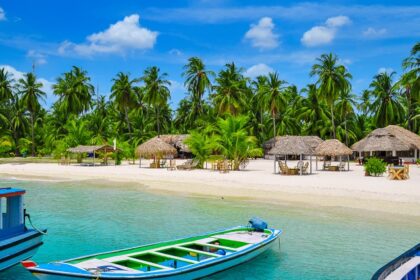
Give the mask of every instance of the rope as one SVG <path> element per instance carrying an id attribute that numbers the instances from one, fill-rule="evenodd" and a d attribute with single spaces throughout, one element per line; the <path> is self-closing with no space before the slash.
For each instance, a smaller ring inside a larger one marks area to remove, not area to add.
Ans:
<path id="1" fill-rule="evenodd" d="M 31 218 L 29 214 L 25 213 L 25 217 L 27 217 L 30 223 L 30 224 L 34 230 L 35 230 L 43 235 L 45 235 L 48 233 L 45 231 L 39 230 L 38 228 L 34 226 L 31 220 Z"/>

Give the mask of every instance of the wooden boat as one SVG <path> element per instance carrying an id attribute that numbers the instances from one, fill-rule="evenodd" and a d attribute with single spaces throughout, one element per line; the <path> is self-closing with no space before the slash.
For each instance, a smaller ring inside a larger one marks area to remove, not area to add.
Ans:
<path id="1" fill-rule="evenodd" d="M 22 261 L 31 258 L 42 244 L 42 235 L 45 233 L 35 229 L 28 229 L 25 225 L 25 218 L 28 217 L 23 207 L 23 195 L 25 194 L 25 190 L 12 188 L 0 188 L 0 207 L 1 211 L 0 216 L 0 270 L 3 270 L 20 263 Z"/>
<path id="2" fill-rule="evenodd" d="M 38 265 L 30 261 L 22 263 L 33 275 L 42 280 L 109 279 L 195 279 L 210 275 L 232 267 L 254 258 L 271 247 L 282 231 L 269 228 L 264 229 L 248 226 L 243 226 L 193 237 L 142 246 L 76 258 L 59 262 Z"/>
<path id="3" fill-rule="evenodd" d="M 396 258 L 391 261 L 376 272 L 371 279 L 374 280 L 415 280 L 420 279 L 420 243 L 415 246 Z"/>

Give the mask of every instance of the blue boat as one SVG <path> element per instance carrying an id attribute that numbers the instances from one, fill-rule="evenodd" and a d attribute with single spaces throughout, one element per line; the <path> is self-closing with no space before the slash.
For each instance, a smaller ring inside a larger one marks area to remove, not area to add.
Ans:
<path id="1" fill-rule="evenodd" d="M 370 280 L 416 280 L 420 279 L 420 243 L 415 246 L 396 258 L 391 261 L 376 272 Z"/>
<path id="2" fill-rule="evenodd" d="M 63 261 L 37 265 L 36 263 L 29 261 L 22 263 L 37 279 L 47 280 L 106 279 L 120 280 L 127 279 L 135 280 L 156 279 L 184 280 L 201 278 L 230 268 L 250 260 L 273 246 L 281 233 L 281 230 L 266 228 L 266 223 L 258 221 L 250 226 L 241 226 L 224 230 L 181 239 L 152 244 L 120 250 L 80 257 Z"/>
<path id="3" fill-rule="evenodd" d="M 23 196 L 26 190 L 13 188 L 0 188 L 0 270 L 3 270 L 20 263 L 22 261 L 31 258 L 36 252 L 39 247 L 43 244 L 42 240 L 42 236 L 45 232 L 34 229 L 28 229 L 25 224 L 25 218 L 30 216 L 27 215 L 23 205 Z"/>

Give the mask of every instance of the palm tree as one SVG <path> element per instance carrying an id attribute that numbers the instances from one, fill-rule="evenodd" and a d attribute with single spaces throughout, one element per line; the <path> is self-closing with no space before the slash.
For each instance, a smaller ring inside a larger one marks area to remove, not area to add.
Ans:
<path id="1" fill-rule="evenodd" d="M 269 73 L 268 77 L 267 84 L 264 90 L 264 98 L 267 105 L 272 118 L 273 124 L 273 137 L 277 136 L 276 123 L 276 118 L 281 110 L 285 108 L 287 103 L 285 97 L 284 92 L 286 81 L 280 79 L 278 73 L 274 72 L 275 73 Z"/>
<path id="2" fill-rule="evenodd" d="M 225 69 L 221 70 L 218 75 L 216 79 L 217 84 L 213 87 L 217 92 L 211 96 L 213 100 L 214 104 L 219 115 L 227 113 L 233 115 L 237 115 L 246 108 L 247 103 L 246 97 L 248 89 L 246 84 L 247 80 L 242 76 L 243 69 L 241 68 L 238 69 L 233 62 L 225 65 Z"/>
<path id="3" fill-rule="evenodd" d="M 403 118 L 403 114 L 404 108 L 398 100 L 399 95 L 400 97 L 399 86 L 397 83 L 393 83 L 392 79 L 396 72 L 392 72 L 391 74 L 385 73 L 381 73 L 375 76 L 374 79 L 370 85 L 373 94 L 376 98 L 372 105 L 372 107 L 376 110 L 374 113 L 375 122 L 376 126 L 380 127 L 384 127 L 390 124 L 398 124 Z"/>
<path id="4" fill-rule="evenodd" d="M 137 100 L 137 96 L 133 88 L 133 84 L 137 82 L 136 78 L 135 80 L 130 80 L 129 75 L 119 72 L 116 78 L 113 79 L 114 84 L 112 85 L 110 98 L 114 101 L 118 109 L 123 112 L 126 124 L 130 135 L 132 134 L 132 129 L 130 124 L 129 115 L 129 110 L 133 108 L 136 104 Z"/>
<path id="5" fill-rule="evenodd" d="M 234 116 L 228 115 L 226 119 L 219 118 L 215 128 L 215 133 L 211 141 L 214 143 L 215 150 L 219 152 L 227 159 L 233 160 L 233 170 L 239 170 L 240 166 L 248 160 L 248 158 L 262 155 L 262 150 L 257 145 L 257 140 L 255 136 L 249 136 L 247 127 L 248 119 L 246 116 Z"/>
<path id="6" fill-rule="evenodd" d="M 3 68 L 1 68 L 0 71 L 0 101 L 8 100 L 13 98 L 13 94 L 12 85 L 14 81 L 10 76 L 8 72 Z"/>
<path id="7" fill-rule="evenodd" d="M 345 142 L 348 147 L 349 144 L 349 140 L 348 125 L 349 117 L 354 114 L 354 109 L 357 105 L 356 101 L 356 97 L 355 95 L 351 93 L 350 89 L 346 89 L 348 90 L 343 90 L 341 91 L 337 101 L 336 107 L 340 117 L 343 121 L 345 132 Z"/>
<path id="8" fill-rule="evenodd" d="M 78 67 L 73 66 L 72 70 L 63 74 L 63 76 L 57 79 L 57 83 L 53 86 L 54 94 L 58 95 L 59 99 L 58 101 L 60 105 L 67 114 L 73 114 L 78 115 L 90 109 L 92 102 L 92 97 L 94 93 L 94 87 L 90 83 L 90 77 L 87 76 L 87 72 Z"/>
<path id="9" fill-rule="evenodd" d="M 207 135 L 207 133 L 202 131 L 191 131 L 189 136 L 186 140 L 185 138 L 185 143 L 190 149 L 192 153 L 198 161 L 199 162 L 198 167 L 199 168 L 203 168 L 203 164 L 207 161 L 212 153 L 214 145 L 214 143 L 212 143 L 212 138 Z"/>
<path id="10" fill-rule="evenodd" d="M 322 96 L 326 100 L 329 105 L 331 110 L 332 136 L 335 140 L 336 136 L 334 118 L 334 104 L 340 92 L 341 91 L 346 89 L 349 85 L 349 80 L 351 76 L 342 65 L 337 65 L 338 60 L 337 56 L 331 53 L 329 54 L 322 54 L 320 58 L 317 58 L 317 63 L 313 65 L 309 76 L 318 76 L 317 84 L 319 84 L 320 91 Z"/>
<path id="11" fill-rule="evenodd" d="M 34 130 L 36 114 L 40 110 L 40 105 L 39 100 L 44 98 L 47 95 L 41 89 L 44 84 L 37 82 L 36 77 L 33 73 L 26 73 L 18 82 L 19 92 L 22 96 L 22 102 L 24 106 L 30 115 L 31 125 L 31 131 L 32 151 L 31 149 L 32 156 L 35 156 L 35 141 Z"/>
<path id="12" fill-rule="evenodd" d="M 323 138 L 328 130 L 328 125 L 326 125 L 328 122 L 327 105 L 324 100 L 319 97 L 319 91 L 315 84 L 310 84 L 301 91 L 307 94 L 307 97 L 302 100 L 301 106 L 298 110 L 297 114 L 299 119 L 303 120 L 305 123 L 304 133 L 308 135 L 317 135 Z"/>
<path id="13" fill-rule="evenodd" d="M 408 129 L 414 131 L 420 130 L 420 123 L 415 115 L 418 114 L 418 109 L 420 106 L 420 42 L 417 42 L 412 48 L 410 56 L 403 61 L 403 68 L 405 72 L 402 76 L 400 82 L 401 86 L 405 89 L 405 99 L 406 97 L 408 115 L 407 122 Z"/>
<path id="14" fill-rule="evenodd" d="M 184 84 L 187 88 L 191 95 L 192 106 L 191 115 L 191 119 L 197 119 L 203 112 L 203 97 L 206 90 L 210 92 L 212 87 L 210 77 L 214 77 L 215 75 L 214 71 L 207 70 L 203 62 L 200 58 L 196 57 L 190 57 L 188 63 L 184 67 L 184 71 L 181 75 L 186 79 Z"/>
<path id="15" fill-rule="evenodd" d="M 147 68 L 144 72 L 144 76 L 140 79 L 145 83 L 144 90 L 144 101 L 155 109 L 156 113 L 156 117 L 158 137 L 160 134 L 160 112 L 163 107 L 167 104 L 168 99 L 170 99 L 170 92 L 168 86 L 172 85 L 168 79 L 167 81 L 167 73 L 160 74 L 160 69 L 154 65 L 153 67 Z"/>

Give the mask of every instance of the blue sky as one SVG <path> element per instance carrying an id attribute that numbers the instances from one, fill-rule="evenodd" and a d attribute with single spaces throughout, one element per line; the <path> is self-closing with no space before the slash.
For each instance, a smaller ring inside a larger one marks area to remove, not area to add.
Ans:
<path id="1" fill-rule="evenodd" d="M 250 77 L 276 70 L 284 80 L 301 88 L 313 80 L 309 76 L 310 67 L 321 53 L 334 52 L 353 75 L 353 89 L 356 94 L 367 88 L 373 76 L 382 71 L 396 71 L 400 76 L 402 59 L 408 56 L 410 49 L 420 37 L 420 5 L 415 1 L 342 1 L 326 2 L 205 0 L 185 1 L 96 1 L 45 1 L 18 0 L 8 1 L 0 0 L 0 67 L 5 67 L 17 77 L 32 69 L 32 63 L 35 62 L 37 75 L 45 85 L 45 89 L 48 93 L 47 106 L 56 99 L 51 92 L 51 85 L 59 75 L 76 65 L 88 71 L 94 85 L 99 87 L 99 94 L 108 95 L 113 78 L 120 71 L 129 72 L 133 78 L 140 76 L 146 67 L 156 65 L 169 74 L 172 93 L 171 103 L 174 107 L 185 94 L 181 75 L 183 66 L 190 56 L 200 56 L 210 70 L 219 71 L 225 63 L 235 61 Z"/>

